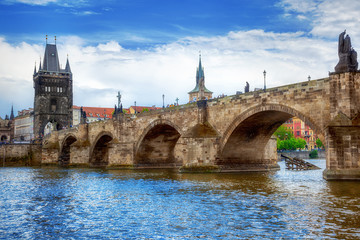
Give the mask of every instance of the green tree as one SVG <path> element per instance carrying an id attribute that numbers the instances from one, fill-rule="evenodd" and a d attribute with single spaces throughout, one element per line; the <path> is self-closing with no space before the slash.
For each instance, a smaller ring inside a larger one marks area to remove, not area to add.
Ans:
<path id="1" fill-rule="evenodd" d="M 301 138 L 297 138 L 296 141 L 296 149 L 304 149 L 306 145 L 307 144 L 305 140 Z"/>
<path id="2" fill-rule="evenodd" d="M 145 108 L 141 111 L 144 112 L 148 112 L 150 110 L 147 108 Z"/>
<path id="3" fill-rule="evenodd" d="M 318 154 L 317 150 L 313 150 L 309 153 L 309 157 L 312 158 L 318 158 Z"/>
<path id="4" fill-rule="evenodd" d="M 325 146 L 323 145 L 322 141 L 318 138 L 317 137 L 316 142 L 317 147 L 321 148 Z"/>
<path id="5" fill-rule="evenodd" d="M 277 146 L 278 150 L 292 150 L 301 149 L 305 148 L 306 144 L 307 144 L 305 140 L 300 138 L 294 138 L 292 131 L 288 128 L 283 125 L 276 130 L 274 134 L 277 138 Z"/>
<path id="6" fill-rule="evenodd" d="M 293 134 L 291 130 L 291 129 L 288 128 L 283 125 L 282 125 L 275 131 L 274 135 L 281 140 L 285 140 L 288 139 L 293 138 Z"/>

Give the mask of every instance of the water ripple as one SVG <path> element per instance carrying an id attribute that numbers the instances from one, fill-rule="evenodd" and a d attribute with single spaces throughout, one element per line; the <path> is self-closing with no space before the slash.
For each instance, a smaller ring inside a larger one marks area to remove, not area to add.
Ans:
<path id="1" fill-rule="evenodd" d="M 360 190 L 358 182 L 327 182 L 322 179 L 322 170 L 298 172 L 285 170 L 282 163 L 282 169 L 274 173 L 208 174 L 179 174 L 173 171 L 129 171 L 81 169 L 33 168 L 0 168 L 0 183 L 2 188 L 0 192 L 0 239 L 99 239 L 108 238 L 131 239 L 246 239 L 250 238 L 291 239 L 305 238 L 352 239 L 360 237 Z M 316 164 L 324 167 L 324 161 L 317 160 Z"/>

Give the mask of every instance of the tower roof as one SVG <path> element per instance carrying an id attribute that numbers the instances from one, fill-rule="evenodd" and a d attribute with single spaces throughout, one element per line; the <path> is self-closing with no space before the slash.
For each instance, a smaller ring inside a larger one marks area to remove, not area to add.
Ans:
<path id="1" fill-rule="evenodd" d="M 58 54 L 57 50 L 56 45 L 50 44 L 46 44 L 46 47 L 43 61 L 43 65 L 41 70 L 48 71 L 60 72 L 60 67 L 59 63 Z"/>
<path id="2" fill-rule="evenodd" d="M 11 108 L 10 120 L 13 120 L 14 119 L 13 106 L 13 104 Z"/>
<path id="3" fill-rule="evenodd" d="M 197 67 L 196 76 L 196 85 L 194 89 L 191 91 L 187 93 L 191 94 L 189 93 L 195 93 L 200 91 L 200 81 L 205 81 L 205 79 L 204 68 L 202 67 L 201 58 L 201 54 L 199 54 L 199 66 Z M 213 93 L 205 87 L 205 83 L 204 86 L 204 92 L 207 93 Z"/>
<path id="4" fill-rule="evenodd" d="M 66 67 L 65 68 L 65 72 L 71 73 L 71 69 L 69 64 L 69 60 L 67 57 Z"/>

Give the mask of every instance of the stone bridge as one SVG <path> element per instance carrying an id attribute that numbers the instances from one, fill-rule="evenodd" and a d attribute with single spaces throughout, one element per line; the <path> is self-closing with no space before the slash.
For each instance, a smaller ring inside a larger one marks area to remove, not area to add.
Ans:
<path id="1" fill-rule="evenodd" d="M 348 72 L 344 73 L 332 73 L 326 78 L 237 95 L 214 99 L 133 115 L 119 115 L 110 120 L 80 125 L 74 128 L 54 132 L 43 139 L 42 164 L 56 164 L 60 163 L 71 166 L 81 165 L 92 166 L 105 166 L 110 168 L 175 167 L 179 167 L 184 171 L 208 170 L 217 171 L 254 170 L 252 171 L 277 169 L 276 140 L 271 136 L 277 128 L 291 117 L 296 116 L 310 126 L 325 144 L 327 167 L 323 174 L 326 179 L 360 179 L 360 72 Z"/>

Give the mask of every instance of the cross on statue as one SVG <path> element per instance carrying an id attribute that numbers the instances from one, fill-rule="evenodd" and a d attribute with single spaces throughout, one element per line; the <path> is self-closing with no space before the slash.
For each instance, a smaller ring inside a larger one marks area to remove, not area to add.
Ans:
<path id="1" fill-rule="evenodd" d="M 118 109 L 120 107 L 121 99 L 121 95 L 119 90 L 118 92 L 118 96 L 117 94 L 118 102 Z"/>

